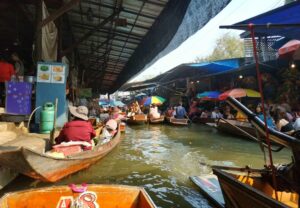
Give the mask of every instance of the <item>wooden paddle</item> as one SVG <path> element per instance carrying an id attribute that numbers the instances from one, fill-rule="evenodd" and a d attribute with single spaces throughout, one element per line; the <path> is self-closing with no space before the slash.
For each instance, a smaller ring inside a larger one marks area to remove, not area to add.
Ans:
<path id="1" fill-rule="evenodd" d="M 54 118 L 54 122 L 52 131 L 50 133 L 50 144 L 53 145 L 55 144 L 55 140 L 54 136 L 56 127 L 56 123 L 57 111 L 58 102 L 58 98 L 55 99 L 55 103 Z"/>

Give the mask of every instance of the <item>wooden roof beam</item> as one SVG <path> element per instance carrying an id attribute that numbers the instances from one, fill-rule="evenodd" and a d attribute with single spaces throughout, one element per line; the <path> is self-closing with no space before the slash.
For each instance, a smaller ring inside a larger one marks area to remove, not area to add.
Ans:
<path id="1" fill-rule="evenodd" d="M 39 25 L 39 28 L 41 28 L 46 25 L 50 22 L 55 20 L 65 13 L 72 9 L 74 6 L 80 2 L 80 0 L 70 0 L 69 2 L 65 4 L 57 10 L 54 12 L 49 16 L 41 21 Z"/>
<path id="2" fill-rule="evenodd" d="M 105 19 L 100 23 L 84 35 L 77 41 L 74 43 L 68 48 L 64 50 L 63 50 L 62 54 L 65 55 L 70 52 L 75 48 L 81 43 L 91 36 L 94 33 L 99 29 L 105 26 L 108 22 L 112 21 L 114 17 L 120 13 L 121 9 L 117 11 L 114 11 L 110 16 Z"/>

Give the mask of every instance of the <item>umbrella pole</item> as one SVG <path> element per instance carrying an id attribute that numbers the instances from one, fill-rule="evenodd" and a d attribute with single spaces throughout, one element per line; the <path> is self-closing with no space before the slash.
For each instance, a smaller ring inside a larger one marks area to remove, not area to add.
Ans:
<path id="1" fill-rule="evenodd" d="M 269 158 L 270 162 L 270 166 L 272 173 L 272 177 L 275 193 L 276 200 L 278 200 L 277 185 L 276 179 L 275 174 L 276 176 L 276 171 L 275 167 L 273 163 L 273 159 L 271 150 L 271 146 L 268 128 L 267 125 L 267 121 L 266 114 L 264 106 L 264 98 L 262 86 L 262 82 L 261 75 L 259 67 L 257 52 L 255 36 L 254 31 L 254 26 L 253 24 L 249 24 L 248 27 L 250 31 L 251 35 L 252 42 L 253 46 L 253 53 L 255 61 L 256 71 L 259 89 L 259 91 L 261 95 L 262 110 L 264 117 L 264 123 L 265 127 L 266 137 L 268 148 Z"/>

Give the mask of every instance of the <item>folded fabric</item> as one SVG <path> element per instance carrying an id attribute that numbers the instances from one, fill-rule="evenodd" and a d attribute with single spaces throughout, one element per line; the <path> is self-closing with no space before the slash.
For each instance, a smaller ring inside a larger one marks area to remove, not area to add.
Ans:
<path id="1" fill-rule="evenodd" d="M 64 153 L 61 152 L 49 151 L 45 153 L 47 154 L 46 155 L 57 158 L 65 158 L 65 157 Z"/>
<path id="2" fill-rule="evenodd" d="M 60 147 L 67 146 L 80 145 L 88 147 L 92 146 L 93 145 L 89 143 L 84 141 L 71 141 L 69 142 L 63 142 L 57 145 L 53 146 L 54 147 Z"/>

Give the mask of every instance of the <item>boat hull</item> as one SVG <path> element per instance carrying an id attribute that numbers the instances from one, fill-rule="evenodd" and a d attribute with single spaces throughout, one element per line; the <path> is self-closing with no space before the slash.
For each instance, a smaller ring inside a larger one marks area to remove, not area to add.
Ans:
<path id="1" fill-rule="evenodd" d="M 22 126 L 21 128 L 16 126 L 14 123 L 10 122 L 0 122 L 0 145 L 2 145 L 6 143 L 14 140 L 18 138 L 19 135 L 24 134 L 24 131 L 22 131 Z M 19 173 L 13 170 L 6 167 L 0 166 L 0 189 L 4 188 L 4 187 L 17 177 Z"/>
<path id="2" fill-rule="evenodd" d="M 257 138 L 256 131 L 254 127 L 248 122 L 242 122 L 234 120 L 226 120 L 228 122 L 226 122 L 222 120 L 218 120 L 216 128 L 218 129 L 218 131 L 233 135 L 234 136 L 241 137 L 246 139 L 250 139 L 249 138 L 246 134 L 234 127 L 232 125 L 236 126 L 249 134 L 254 137 Z"/>
<path id="3" fill-rule="evenodd" d="M 167 121 L 170 125 L 183 126 L 187 126 L 189 121 L 188 119 L 180 119 L 167 117 L 169 118 L 166 119 Z"/>
<path id="4" fill-rule="evenodd" d="M 293 202 L 295 206 L 290 207 L 296 207 L 298 202 L 289 201 L 289 205 L 280 202 L 271 197 L 274 192 L 270 185 L 263 181 L 261 177 L 254 177 L 242 176 L 242 179 L 236 180 L 238 179 L 225 172 L 218 169 L 213 169 L 213 174 L 217 175 L 222 191 L 226 206 L 226 207 L 241 208 L 239 207 L 248 208 L 252 208 L 256 207 L 263 208 L 284 208 L 289 207 Z M 284 192 L 278 192 L 280 199 L 284 199 L 288 193 Z M 264 192 L 256 188 L 254 188 L 255 186 L 261 188 Z M 288 197 L 290 199 L 292 195 Z M 296 199 L 298 198 L 294 197 Z"/>
<path id="5" fill-rule="evenodd" d="M 0 167 L 0 189 L 4 188 L 7 185 L 18 176 L 19 173 L 11 169 L 1 166 Z"/>
<path id="6" fill-rule="evenodd" d="M 152 124 L 160 124 L 164 122 L 165 118 L 166 117 L 162 116 L 161 117 L 157 119 L 151 118 L 149 118 L 149 123 Z"/>
<path id="7" fill-rule="evenodd" d="M 66 176 L 79 171 L 83 169 L 87 168 L 105 156 L 117 146 L 121 140 L 120 131 L 118 131 L 117 135 L 109 142 L 103 145 L 95 146 L 93 150 L 86 151 L 70 156 L 63 158 L 58 158 L 47 155 L 28 148 L 29 147 L 15 147 L 9 146 L 5 148 L 2 147 L 0 151 L 0 164 L 35 179 L 48 182 L 55 182 L 65 177 Z"/>
<path id="8" fill-rule="evenodd" d="M 120 126 L 120 131 L 121 133 L 125 133 L 126 131 L 126 124 L 125 123 L 121 123 Z"/>
<path id="9" fill-rule="evenodd" d="M 77 198 L 82 198 L 85 205 L 89 204 L 89 207 L 100 207 L 113 208 L 117 207 L 128 208 L 155 208 L 155 205 L 147 193 L 143 188 L 129 186 L 117 185 L 87 185 L 87 191 L 82 193 L 75 193 L 70 187 L 66 186 L 61 186 L 36 189 L 31 189 L 23 191 L 9 193 L 4 195 L 0 200 L 0 207 L 5 208 L 33 208 L 40 207 L 49 208 L 58 207 L 56 208 L 70 207 L 70 204 Z"/>
<path id="10" fill-rule="evenodd" d="M 147 120 L 147 115 L 143 114 L 139 114 L 141 115 L 135 115 L 131 117 L 127 120 L 127 123 L 133 125 L 142 125 L 146 123 L 148 119 Z"/>
<path id="11" fill-rule="evenodd" d="M 195 118 L 197 119 L 193 119 L 193 123 L 203 124 L 210 123 L 216 123 L 216 119 L 210 118 Z"/>

